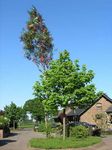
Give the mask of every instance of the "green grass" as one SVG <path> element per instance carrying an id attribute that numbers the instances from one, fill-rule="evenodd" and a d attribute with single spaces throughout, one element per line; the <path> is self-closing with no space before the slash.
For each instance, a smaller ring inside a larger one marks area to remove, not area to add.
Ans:
<path id="1" fill-rule="evenodd" d="M 31 124 L 27 124 L 25 125 L 21 125 L 20 128 L 33 128 L 35 126 Z"/>
<path id="2" fill-rule="evenodd" d="M 21 123 L 19 127 L 22 128 L 33 128 L 34 127 L 34 123 L 30 122 L 25 122 Z"/>
<path id="3" fill-rule="evenodd" d="M 43 138 L 39 139 L 31 139 L 30 142 L 30 146 L 36 148 L 52 149 L 59 149 L 64 148 L 62 149 L 69 148 L 74 148 L 85 147 L 90 146 L 94 144 L 96 144 L 100 142 L 101 142 L 101 138 L 99 137 L 86 137 L 88 138 L 80 139 L 72 138 L 68 138 L 64 141 L 63 142 L 62 138 L 55 138 L 41 139 Z"/>

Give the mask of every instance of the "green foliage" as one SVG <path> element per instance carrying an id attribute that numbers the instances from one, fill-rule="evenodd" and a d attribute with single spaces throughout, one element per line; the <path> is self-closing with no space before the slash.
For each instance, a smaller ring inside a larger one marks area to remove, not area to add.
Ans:
<path id="1" fill-rule="evenodd" d="M 64 140 L 61 138 L 49 138 L 45 139 L 47 138 L 43 139 L 45 138 L 39 139 L 40 138 L 36 139 L 31 139 L 30 142 L 31 147 L 37 148 L 48 149 L 60 149 L 73 148 L 77 148 L 90 146 L 98 143 L 101 142 L 101 138 L 99 137 L 88 137 L 82 140 L 83 139 L 77 139 L 73 137 L 71 138 L 67 138 Z"/>
<path id="2" fill-rule="evenodd" d="M 3 131 L 5 134 L 9 134 L 10 132 L 9 125 L 9 121 L 6 117 L 2 116 L 0 116 L 0 129 L 3 129 Z"/>
<path id="3" fill-rule="evenodd" d="M 15 103 L 14 104 L 12 101 L 10 105 L 5 107 L 4 109 L 5 113 L 5 117 L 10 120 L 10 122 L 11 128 L 13 126 L 13 122 L 16 122 L 16 125 L 23 116 L 23 109 L 21 107 L 17 107 Z"/>
<path id="4" fill-rule="evenodd" d="M 95 116 L 96 119 L 101 119 L 103 116 L 103 114 L 101 113 L 97 114 Z"/>
<path id="5" fill-rule="evenodd" d="M 8 125 L 9 121 L 6 117 L 2 116 L 0 116 L 0 128 L 3 128 Z"/>
<path id="6" fill-rule="evenodd" d="M 42 101 L 37 98 L 36 98 L 34 99 L 33 99 L 26 101 L 23 108 L 26 113 L 28 112 L 32 114 L 32 117 L 38 121 L 40 121 L 44 119 L 45 112 L 44 111 L 44 107 L 42 103 Z"/>
<path id="7" fill-rule="evenodd" d="M 34 92 L 35 96 L 39 96 L 43 99 L 43 103 L 45 107 L 46 110 L 52 109 L 57 109 L 58 107 L 65 108 L 71 103 L 76 106 L 77 105 L 86 105 L 92 103 L 93 100 L 97 97 L 95 85 L 91 83 L 92 79 L 94 78 L 94 74 L 92 70 L 87 70 L 86 66 L 84 64 L 81 68 L 77 59 L 73 62 L 70 58 L 69 53 L 65 50 L 64 52 L 60 53 L 59 59 L 55 60 L 53 60 L 50 64 L 50 69 L 47 70 L 42 74 L 41 79 L 41 83 L 37 82 L 35 83 L 34 88 Z"/>
<path id="8" fill-rule="evenodd" d="M 49 111 L 53 112 L 53 110 L 58 110 L 58 108 L 63 108 L 63 110 L 65 110 L 67 109 L 65 108 L 71 104 L 73 105 L 71 106 L 83 106 L 87 107 L 87 105 L 90 105 L 93 101 L 93 100 L 97 98 L 97 95 L 95 85 L 91 83 L 93 78 L 94 78 L 94 74 L 92 70 L 87 70 L 86 65 L 82 65 L 82 67 L 80 67 L 79 62 L 80 61 L 76 60 L 74 62 L 70 59 L 69 52 L 65 50 L 64 52 L 60 53 L 60 55 L 58 59 L 51 62 L 48 69 L 41 75 L 41 79 L 39 84 L 39 82 L 36 82 L 33 88 L 34 88 L 34 94 L 36 97 L 40 97 L 40 100 L 41 98 L 44 105 L 45 111 L 45 112 L 49 112 Z M 65 131 L 64 129 L 65 125 L 63 125 L 63 140 L 65 137 Z M 65 111 L 63 111 L 64 114 Z"/>
<path id="9" fill-rule="evenodd" d="M 46 127 L 44 122 L 41 122 L 38 127 L 38 131 L 41 132 L 46 132 L 47 136 L 50 137 L 51 135 L 52 130 L 51 123 L 49 122 L 47 123 L 47 127 Z"/>
<path id="10" fill-rule="evenodd" d="M 81 138 L 86 138 L 89 134 L 89 132 L 88 128 L 85 127 L 80 125 L 81 126 L 72 127 L 71 130 L 71 135 L 72 137 Z"/>
<path id="11" fill-rule="evenodd" d="M 42 122 L 38 125 L 38 131 L 41 132 L 45 132 L 46 129 L 45 124 L 46 123 Z"/>
<path id="12" fill-rule="evenodd" d="M 41 100 L 42 104 L 43 104 L 45 113 L 48 115 L 58 114 L 57 113 L 57 109 L 58 111 L 57 107 L 53 106 L 52 107 L 44 104 L 45 100 L 48 100 L 48 96 L 45 90 L 43 85 L 41 84 L 43 83 L 41 83 L 37 81 L 37 83 L 36 81 L 33 87 L 34 91 L 33 95 L 34 94 L 36 98 L 37 99 Z"/>
<path id="13" fill-rule="evenodd" d="M 107 121 L 108 123 L 108 118 L 106 113 L 105 112 L 101 112 L 95 115 L 95 121 L 99 129 L 104 130 L 106 130 L 108 128 Z"/>
<path id="14" fill-rule="evenodd" d="M 102 131 L 102 133 L 100 134 L 105 135 L 112 135 L 112 130 L 110 129 L 111 130 Z"/>
<path id="15" fill-rule="evenodd" d="M 33 128 L 34 127 L 34 123 L 30 120 L 24 120 L 26 121 L 22 121 L 19 126 L 19 128 Z"/>

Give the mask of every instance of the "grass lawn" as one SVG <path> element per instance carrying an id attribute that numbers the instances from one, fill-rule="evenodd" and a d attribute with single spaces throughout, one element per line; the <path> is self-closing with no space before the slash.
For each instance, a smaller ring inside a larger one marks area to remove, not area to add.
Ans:
<path id="1" fill-rule="evenodd" d="M 33 128 L 35 126 L 31 124 L 25 124 L 27 125 L 22 125 L 18 128 Z"/>
<path id="2" fill-rule="evenodd" d="M 78 139 L 71 137 L 73 138 L 68 138 L 64 141 L 63 142 L 62 138 L 55 138 L 41 139 L 43 138 L 39 139 L 31 139 L 30 142 L 30 146 L 36 148 L 52 149 L 59 149 L 64 148 L 62 149 L 67 148 L 75 148 L 84 147 L 99 143 L 100 141 L 101 143 L 101 138 L 99 137 L 89 137 L 82 139 Z"/>
<path id="3" fill-rule="evenodd" d="M 34 127 L 34 123 L 30 122 L 25 122 L 21 123 L 22 124 L 18 127 L 21 128 L 33 128 Z"/>

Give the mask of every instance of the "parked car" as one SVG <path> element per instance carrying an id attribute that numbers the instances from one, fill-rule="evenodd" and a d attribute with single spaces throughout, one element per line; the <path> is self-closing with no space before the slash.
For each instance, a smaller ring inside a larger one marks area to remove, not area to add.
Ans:
<path id="1" fill-rule="evenodd" d="M 81 122 L 75 121 L 77 122 L 70 122 L 66 125 L 73 126 L 75 126 L 82 125 L 82 126 L 95 128 L 97 126 L 94 124 L 90 124 L 86 122 Z"/>

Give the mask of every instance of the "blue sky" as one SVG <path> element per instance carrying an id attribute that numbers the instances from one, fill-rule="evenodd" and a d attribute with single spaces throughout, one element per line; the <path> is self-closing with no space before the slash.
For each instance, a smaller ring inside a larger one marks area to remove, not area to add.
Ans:
<path id="1" fill-rule="evenodd" d="M 27 11 L 34 5 L 39 11 L 42 15 L 48 28 L 51 33 L 54 40 L 54 46 L 55 51 L 54 54 L 54 58 L 57 58 L 60 51 L 67 49 L 70 53 L 72 60 L 76 59 L 80 59 L 80 64 L 86 64 L 88 69 L 92 69 L 95 73 L 95 77 L 93 81 L 96 85 L 97 91 L 102 90 L 112 98 L 112 62 L 112 0 L 0 0 L 0 109 L 3 109 L 4 105 L 9 105 L 12 101 L 18 105 L 18 106 L 22 106 L 27 99 L 33 98 L 33 92 L 32 87 L 35 81 L 39 79 L 39 72 L 37 67 L 31 62 L 24 58 L 23 45 L 20 41 L 19 37 L 20 37 L 23 27 L 25 27 L 26 22 L 28 19 L 28 15 Z"/>

